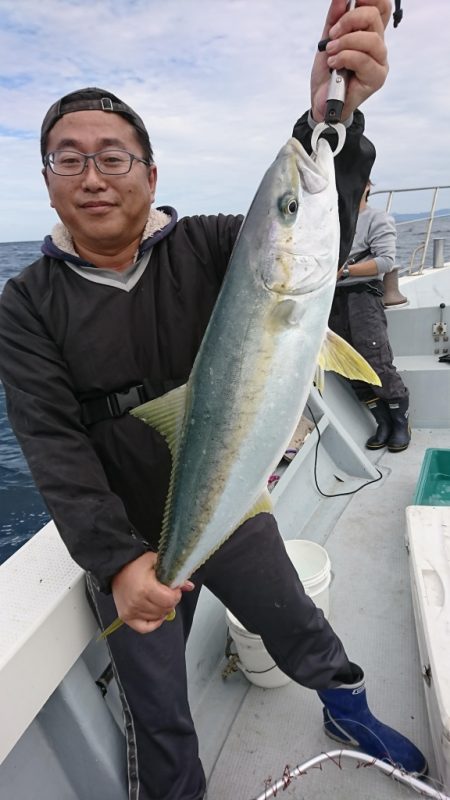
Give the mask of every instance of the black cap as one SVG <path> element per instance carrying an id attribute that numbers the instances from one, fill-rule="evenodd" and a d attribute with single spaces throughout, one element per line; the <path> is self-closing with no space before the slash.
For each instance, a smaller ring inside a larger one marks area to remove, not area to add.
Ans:
<path id="1" fill-rule="evenodd" d="M 68 94 L 53 104 L 46 114 L 41 127 L 41 154 L 44 159 L 46 152 L 46 147 L 48 134 L 57 121 L 65 114 L 79 111 L 94 110 L 117 113 L 124 117 L 139 132 L 141 141 L 146 144 L 149 150 L 150 161 L 152 154 L 148 132 L 143 121 L 130 106 L 126 104 L 113 94 L 107 91 L 94 87 L 88 87 Z"/>

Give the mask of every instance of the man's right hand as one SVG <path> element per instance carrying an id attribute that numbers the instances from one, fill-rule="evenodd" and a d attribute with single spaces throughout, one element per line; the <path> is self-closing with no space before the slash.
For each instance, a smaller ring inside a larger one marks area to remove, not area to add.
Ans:
<path id="1" fill-rule="evenodd" d="M 384 41 L 384 30 L 388 23 L 391 12 L 391 0 L 358 0 L 358 6 L 353 10 L 346 12 L 347 0 L 331 0 L 330 6 L 321 39 L 332 38 L 325 51 L 317 53 L 314 62 L 311 77 L 311 107 L 314 120 L 318 123 L 324 119 L 331 68 L 350 70 L 346 96 L 341 119 L 346 120 L 355 109 L 383 85 L 388 73 L 387 51 Z"/>
<path id="2" fill-rule="evenodd" d="M 157 581 L 155 569 L 158 554 L 151 552 L 147 552 L 133 561 L 125 565 L 114 577 L 112 581 L 112 592 L 119 617 L 128 625 L 139 633 L 148 633 L 160 627 L 181 599 L 183 591 L 192 591 L 194 585 L 191 581 L 187 581 L 180 587 L 172 589 Z"/>

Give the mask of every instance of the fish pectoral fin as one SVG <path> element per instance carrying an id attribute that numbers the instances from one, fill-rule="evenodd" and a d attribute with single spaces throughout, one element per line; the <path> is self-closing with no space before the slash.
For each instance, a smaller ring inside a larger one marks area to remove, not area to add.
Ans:
<path id="1" fill-rule="evenodd" d="M 172 390 L 164 395 L 130 410 L 131 415 L 141 420 L 159 432 L 167 442 L 173 457 L 176 453 L 179 434 L 184 417 L 186 403 L 187 389 L 187 384 Z"/>
<path id="2" fill-rule="evenodd" d="M 314 383 L 317 388 L 321 394 L 323 394 L 325 378 L 324 373 L 324 369 L 318 364 L 316 368 L 314 379 Z"/>
<path id="3" fill-rule="evenodd" d="M 273 513 L 273 505 L 270 494 L 266 489 L 260 497 L 256 502 L 249 510 L 240 521 L 238 527 L 239 527 L 245 522 L 260 513 L 266 512 L 267 513 Z"/>
<path id="4" fill-rule="evenodd" d="M 271 320 L 275 325 L 284 328 L 288 326 L 296 326 L 301 322 L 302 314 L 302 310 L 298 303 L 290 298 L 282 299 L 277 302 L 272 311 Z"/>
<path id="5" fill-rule="evenodd" d="M 378 376 L 365 359 L 350 345 L 345 340 L 329 329 L 327 330 L 318 359 L 319 367 L 325 370 L 334 371 L 349 379 L 363 381 L 373 385 L 381 386 L 381 382 Z"/>

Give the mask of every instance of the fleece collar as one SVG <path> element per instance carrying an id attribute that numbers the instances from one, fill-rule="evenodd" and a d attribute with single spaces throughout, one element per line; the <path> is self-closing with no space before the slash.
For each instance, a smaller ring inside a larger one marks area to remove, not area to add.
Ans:
<path id="1" fill-rule="evenodd" d="M 175 226 L 178 218 L 176 210 L 169 206 L 163 206 L 155 209 L 150 209 L 149 216 L 141 240 L 139 247 L 134 256 L 134 263 L 158 242 L 167 236 Z M 85 266 L 94 267 L 92 263 L 80 258 L 75 249 L 71 235 L 63 223 L 59 222 L 54 227 L 51 234 L 46 236 L 41 247 L 42 253 L 47 256 L 72 263 L 78 266 Z"/>

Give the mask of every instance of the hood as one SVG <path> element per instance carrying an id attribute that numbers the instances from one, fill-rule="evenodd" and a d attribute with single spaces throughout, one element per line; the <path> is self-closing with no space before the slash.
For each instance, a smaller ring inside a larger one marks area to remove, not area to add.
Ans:
<path id="1" fill-rule="evenodd" d="M 143 256 L 146 252 L 170 233 L 177 223 L 178 215 L 175 209 L 169 206 L 162 206 L 155 209 L 150 209 L 149 216 L 142 237 L 141 242 L 134 258 L 135 262 Z M 60 222 L 55 225 L 51 234 L 46 236 L 40 250 L 45 255 L 60 260 L 67 261 L 78 266 L 86 266 L 90 267 L 97 266 L 79 257 L 74 247 L 71 235 L 66 227 Z"/>

